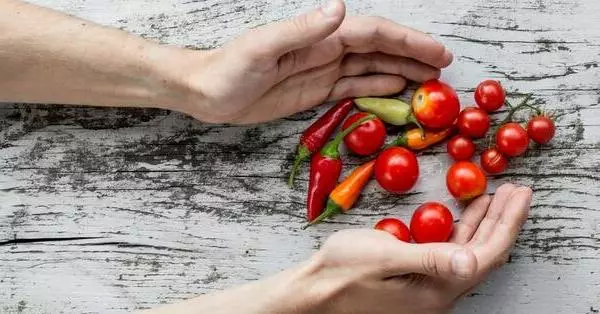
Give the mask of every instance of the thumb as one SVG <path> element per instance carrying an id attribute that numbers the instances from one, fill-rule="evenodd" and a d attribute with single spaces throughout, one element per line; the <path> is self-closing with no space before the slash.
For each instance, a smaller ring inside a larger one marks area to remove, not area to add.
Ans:
<path id="1" fill-rule="evenodd" d="M 392 263 L 393 267 L 387 270 L 393 272 L 395 276 L 411 273 L 416 273 L 434 277 L 438 277 L 450 280 L 466 280 L 470 279 L 475 275 L 477 268 L 477 260 L 474 254 L 471 250 L 459 245 L 448 243 L 434 243 L 430 244 L 403 244 L 398 246 Z"/>
<path id="2" fill-rule="evenodd" d="M 291 51 L 305 47 L 324 39 L 336 31 L 343 21 L 345 16 L 345 3 L 341 0 L 330 0 L 326 5 L 320 8 L 286 21 L 278 22 L 259 28 L 250 33 L 246 38 L 248 43 L 247 47 L 261 48 L 253 51 L 260 54 L 259 58 L 278 58 Z"/>

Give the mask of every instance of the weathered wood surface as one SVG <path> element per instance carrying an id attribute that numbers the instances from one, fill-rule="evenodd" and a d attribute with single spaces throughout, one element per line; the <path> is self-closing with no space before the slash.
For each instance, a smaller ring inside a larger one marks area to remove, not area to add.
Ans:
<path id="1" fill-rule="evenodd" d="M 321 226 L 300 233 L 307 172 L 302 173 L 297 191 L 286 188 L 283 172 L 288 166 L 299 133 L 323 108 L 269 124 L 246 127 L 228 127 L 203 124 L 167 111 L 69 108 L 35 105 L 12 104 L 0 106 L 0 313 L 109 313 L 149 307 L 216 290 L 268 275 L 308 257 L 331 232 L 344 228 L 369 226 L 382 216 L 393 215 L 408 218 L 413 208 L 422 201 L 436 199 L 457 207 L 445 193 L 443 176 L 449 162 L 441 147 L 419 156 L 424 175 L 414 192 L 404 197 L 389 197 L 372 183 L 353 213 Z M 459 313 L 597 313 L 600 309 L 600 68 L 600 36 L 599 3 L 594 0 L 470 1 L 389 0 L 347 1 L 352 13 L 380 15 L 431 33 L 452 48 L 457 57 L 453 66 L 444 72 L 444 78 L 458 87 L 465 105 L 471 103 L 471 89 L 481 78 L 501 78 L 510 91 L 531 91 L 549 108 L 563 114 L 555 142 L 513 162 L 508 173 L 493 178 L 490 190 L 506 180 L 532 186 L 535 192 L 534 209 L 509 263 L 459 306 Z M 256 1 L 36 0 L 41 4 L 170 44 L 212 48 L 250 27 L 283 18 L 312 7 L 317 1 Z"/>

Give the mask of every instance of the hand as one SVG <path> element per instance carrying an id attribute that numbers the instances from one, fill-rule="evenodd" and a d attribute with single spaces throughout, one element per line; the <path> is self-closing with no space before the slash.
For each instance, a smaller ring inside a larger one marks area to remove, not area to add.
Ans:
<path id="1" fill-rule="evenodd" d="M 288 21 L 280 22 L 252 30 L 222 48 L 205 53 L 194 51 L 184 51 L 183 55 L 171 59 L 180 60 L 177 72 L 184 76 L 181 81 L 188 96 L 173 108 L 191 115 L 205 122 L 248 124 L 272 120 L 305 110 L 325 101 L 349 97 L 389 95 L 401 91 L 409 80 L 420 81 L 439 77 L 440 69 L 449 65 L 453 55 L 442 45 L 423 33 L 398 25 L 391 21 L 376 17 L 354 17 L 345 19 L 345 6 L 341 0 L 333 0 L 322 8 Z"/>
<path id="2" fill-rule="evenodd" d="M 477 199 L 466 209 L 457 225 L 450 243 L 424 244 L 406 244 L 381 231 L 361 230 L 342 231 L 332 236 L 314 257 L 311 271 L 314 284 L 308 285 L 307 290 L 313 293 L 307 299 L 318 300 L 315 304 L 321 304 L 314 313 L 367 313 L 372 314 L 397 313 L 448 313 L 458 299 L 467 293 L 485 278 L 488 273 L 506 262 L 520 230 L 527 218 L 532 195 L 530 189 L 507 184 L 500 187 L 494 197 L 484 196 Z"/>

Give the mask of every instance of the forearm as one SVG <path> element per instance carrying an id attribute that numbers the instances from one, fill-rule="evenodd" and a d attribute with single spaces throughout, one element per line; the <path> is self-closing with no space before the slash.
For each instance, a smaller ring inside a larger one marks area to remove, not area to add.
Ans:
<path id="1" fill-rule="evenodd" d="M 177 98 L 187 97 L 177 70 L 178 66 L 174 56 L 180 49 L 162 46 L 128 34 L 119 30 L 101 26 L 44 8 L 14 0 L 0 1 L 0 102 L 56 103 L 63 104 L 87 104 L 91 105 L 160 107 L 167 108 L 173 103 L 182 102 Z"/>
<path id="2" fill-rule="evenodd" d="M 317 292 L 321 287 L 317 288 L 315 274 L 318 267 L 316 263 L 310 262 L 282 272 L 269 278 L 217 293 L 204 295 L 178 303 L 141 312 L 145 314 L 164 314 L 168 313 L 187 314 L 198 314 L 202 313 L 223 314 L 275 314 L 281 313 L 304 314 L 319 313 L 317 308 L 325 294 Z"/>

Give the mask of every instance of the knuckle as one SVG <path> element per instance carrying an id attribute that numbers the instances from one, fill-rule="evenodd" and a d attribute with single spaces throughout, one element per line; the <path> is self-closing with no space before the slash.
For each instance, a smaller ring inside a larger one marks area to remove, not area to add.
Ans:
<path id="1" fill-rule="evenodd" d="M 267 62 L 272 62 L 274 58 L 279 58 L 278 52 L 276 49 L 277 44 L 272 40 L 269 34 L 272 30 L 272 28 L 266 27 L 259 27 L 254 29 L 251 29 L 228 45 L 227 51 L 229 54 L 239 56 L 251 64 L 256 63 L 263 65 Z"/>
<path id="2" fill-rule="evenodd" d="M 364 26 L 371 39 L 371 41 L 375 41 L 377 36 L 380 34 L 381 28 L 384 24 L 390 23 L 390 20 L 386 18 L 378 16 L 367 16 L 364 20 Z"/>
<path id="3" fill-rule="evenodd" d="M 431 249 L 429 249 L 426 253 L 422 255 L 421 261 L 424 272 L 430 275 L 437 276 L 439 275 L 439 271 L 437 265 L 435 252 Z"/>
<path id="4" fill-rule="evenodd" d="M 290 23 L 290 27 L 292 31 L 299 33 L 303 33 L 307 31 L 308 31 L 309 27 L 308 15 L 303 15 L 298 17 L 291 20 Z"/>

